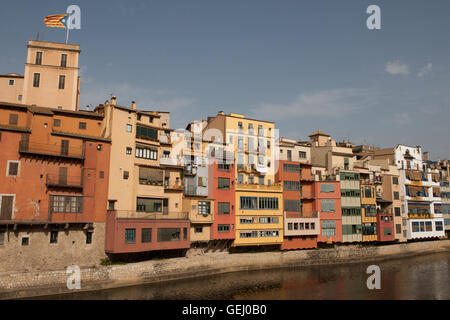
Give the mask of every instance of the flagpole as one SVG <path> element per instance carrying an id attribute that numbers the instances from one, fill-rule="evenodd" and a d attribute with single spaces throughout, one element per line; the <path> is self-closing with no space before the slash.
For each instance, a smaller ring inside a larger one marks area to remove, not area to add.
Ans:
<path id="1" fill-rule="evenodd" d="M 66 37 L 65 44 L 68 44 L 69 30 L 68 24 L 66 27 Z"/>

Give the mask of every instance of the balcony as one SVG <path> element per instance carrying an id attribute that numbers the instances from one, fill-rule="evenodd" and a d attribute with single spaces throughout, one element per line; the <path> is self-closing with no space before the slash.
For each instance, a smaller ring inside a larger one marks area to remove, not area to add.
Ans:
<path id="1" fill-rule="evenodd" d="M 316 235 L 320 235 L 320 220 L 317 212 L 313 212 L 313 217 L 302 217 L 300 216 L 296 217 L 289 214 L 284 213 L 284 236 L 299 236 Z"/>
<path id="2" fill-rule="evenodd" d="M 65 176 L 54 174 L 47 174 L 46 177 L 46 186 L 48 187 L 61 188 L 70 188 L 83 189 L 83 178 L 80 174 L 80 176 Z"/>
<path id="3" fill-rule="evenodd" d="M 310 200 L 314 199 L 314 194 L 311 192 L 301 192 L 301 199 L 304 200 Z"/>
<path id="4" fill-rule="evenodd" d="M 159 138 L 160 143 L 166 144 L 170 144 L 172 143 L 171 138 L 170 136 L 164 135 L 160 135 L 160 140 Z"/>
<path id="5" fill-rule="evenodd" d="M 196 212 L 190 212 L 189 215 L 189 220 L 193 223 L 204 223 L 208 224 L 213 223 L 213 214 L 200 214 Z"/>
<path id="6" fill-rule="evenodd" d="M 182 166 L 181 161 L 175 158 L 169 158 L 161 157 L 160 160 L 160 165 L 163 166 Z"/>
<path id="7" fill-rule="evenodd" d="M 19 153 L 23 154 L 32 155 L 52 156 L 61 158 L 84 159 L 84 146 L 76 147 L 69 147 L 68 145 L 60 144 L 62 145 L 52 144 L 32 143 L 25 141 L 20 141 L 19 146 Z"/>
<path id="8" fill-rule="evenodd" d="M 183 191 L 184 189 L 184 185 L 181 183 L 172 182 L 167 180 L 165 180 L 164 183 L 164 189 L 167 190 L 178 190 Z"/>
<path id="9" fill-rule="evenodd" d="M 150 220 L 188 220 L 189 216 L 187 212 L 168 212 L 168 208 L 164 207 L 162 212 L 143 212 L 132 210 L 115 210 L 116 215 L 116 219 L 129 219 Z"/>
<path id="10" fill-rule="evenodd" d="M 426 212 L 421 213 L 408 213 L 408 218 L 411 219 L 433 219 L 434 217 L 434 215 L 428 212 Z"/>
<path id="11" fill-rule="evenodd" d="M 184 174 L 187 175 L 194 175 L 194 177 L 197 173 L 197 167 L 196 165 L 188 164 L 184 167 Z"/>
<path id="12" fill-rule="evenodd" d="M 248 190 L 257 191 L 263 191 L 278 192 L 282 192 L 282 187 L 281 183 L 274 184 L 269 186 L 268 185 L 250 184 L 245 183 L 245 184 L 240 183 L 236 183 L 236 190 L 239 191 L 244 191 Z"/>

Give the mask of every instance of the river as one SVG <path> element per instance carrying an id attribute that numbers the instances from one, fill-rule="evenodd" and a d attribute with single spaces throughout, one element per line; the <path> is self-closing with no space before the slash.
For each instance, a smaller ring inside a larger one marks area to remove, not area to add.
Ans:
<path id="1" fill-rule="evenodd" d="M 260 300 L 285 299 L 289 300 L 308 299 L 436 299 L 450 299 L 450 252 L 445 252 L 413 257 L 378 262 L 338 265 L 316 266 L 240 272 L 153 284 L 145 284 L 104 290 L 85 292 L 76 292 L 54 296 L 41 297 L 38 299 L 80 299 L 84 300 L 113 299 L 154 299 L 158 300 L 183 299 L 195 299 Z M 367 266 L 377 264 L 381 271 L 381 289 L 368 290 L 366 283 L 367 279 L 370 275 L 366 273 Z"/>

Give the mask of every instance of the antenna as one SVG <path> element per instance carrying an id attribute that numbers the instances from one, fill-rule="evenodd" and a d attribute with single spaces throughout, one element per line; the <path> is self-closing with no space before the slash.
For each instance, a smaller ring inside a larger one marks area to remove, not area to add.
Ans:
<path id="1" fill-rule="evenodd" d="M 36 39 L 36 41 L 39 41 L 39 32 L 37 32 Z"/>

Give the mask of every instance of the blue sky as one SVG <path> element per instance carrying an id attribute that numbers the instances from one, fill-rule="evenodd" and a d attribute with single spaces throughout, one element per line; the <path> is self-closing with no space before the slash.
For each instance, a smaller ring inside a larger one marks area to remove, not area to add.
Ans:
<path id="1" fill-rule="evenodd" d="M 35 38 L 38 31 L 41 40 L 63 42 L 65 37 L 64 30 L 44 27 L 43 16 L 65 12 L 68 5 L 77 4 L 81 9 L 83 29 L 71 31 L 70 42 L 81 45 L 80 65 L 82 76 L 81 106 L 102 104 L 112 94 L 116 95 L 120 104 L 128 105 L 135 99 L 139 108 L 172 111 L 172 128 L 185 127 L 188 121 L 206 118 L 220 111 L 242 113 L 250 117 L 275 121 L 281 136 L 306 140 L 309 133 L 317 129 L 325 130 L 338 140 L 347 139 L 358 144 L 370 144 L 387 147 L 399 144 L 420 145 L 435 158 L 450 158 L 450 37 L 450 1 L 369 1 L 359 0 L 335 1 L 263 0 L 117 1 L 17 1 L 0 3 L 0 41 L 5 45 L 0 52 L 0 73 L 18 72 L 23 74 L 27 40 Z M 381 7 L 381 30 L 368 30 L 366 26 L 366 7 L 375 3 Z"/>

